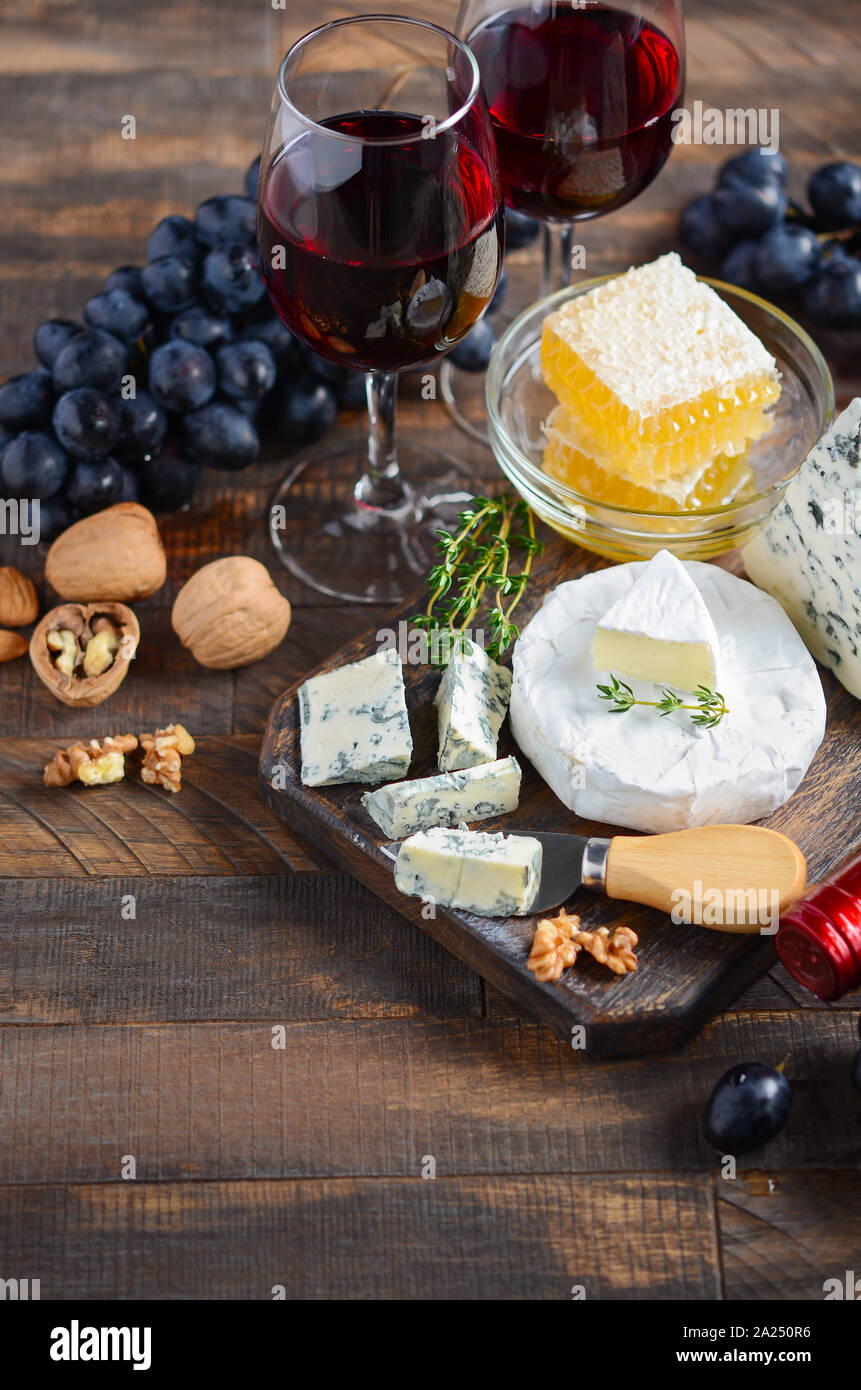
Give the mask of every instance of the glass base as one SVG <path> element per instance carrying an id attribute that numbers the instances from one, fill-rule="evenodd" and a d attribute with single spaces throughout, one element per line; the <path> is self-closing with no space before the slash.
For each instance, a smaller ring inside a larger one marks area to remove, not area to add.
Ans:
<path id="1" fill-rule="evenodd" d="M 270 537 L 282 563 L 298 578 L 318 592 L 349 602 L 373 604 L 395 603 L 419 588 L 438 557 L 436 530 L 452 530 L 459 512 L 483 489 L 465 465 L 432 450 L 399 440 L 398 454 L 407 492 L 400 505 L 386 511 L 357 502 L 356 485 L 365 467 L 367 440 L 355 439 L 324 447 L 294 465 L 271 499 L 269 514 Z"/>

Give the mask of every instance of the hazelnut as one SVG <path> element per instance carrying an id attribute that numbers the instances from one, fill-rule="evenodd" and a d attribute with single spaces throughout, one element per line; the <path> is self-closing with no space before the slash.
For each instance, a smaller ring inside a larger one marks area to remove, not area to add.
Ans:
<path id="1" fill-rule="evenodd" d="M 149 597 L 164 584 L 166 576 L 166 556 L 155 518 L 147 509 L 136 503 L 120 503 L 77 521 L 53 542 L 46 559 L 45 575 L 48 582 L 63 598 L 77 602 L 109 601 L 132 602 Z"/>
<path id="2" fill-rule="evenodd" d="M 257 662 L 281 643 L 288 629 L 291 617 L 290 603 L 275 586 L 265 566 L 248 556 L 233 556 L 214 561 L 200 568 L 180 590 L 172 609 L 172 625 L 183 644 L 200 664 L 208 668 L 231 669 Z"/>
<path id="3" fill-rule="evenodd" d="M 30 580 L 13 566 L 0 567 L 0 626 L 11 627 L 25 626 L 35 621 L 38 616 L 39 606 L 35 588 Z"/>
<path id="4" fill-rule="evenodd" d="M 66 704 L 87 707 L 97 705 L 109 697 L 124 680 L 136 652 L 139 639 L 139 624 L 132 610 L 120 603 L 100 602 L 93 605 L 64 604 L 46 613 L 34 631 L 30 641 L 30 657 L 36 673 L 57 698 Z"/>

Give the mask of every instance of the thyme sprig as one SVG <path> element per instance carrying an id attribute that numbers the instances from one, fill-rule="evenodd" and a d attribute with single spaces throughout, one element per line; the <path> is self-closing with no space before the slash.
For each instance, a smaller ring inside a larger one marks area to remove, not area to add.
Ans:
<path id="1" fill-rule="evenodd" d="M 637 698 L 629 684 L 620 681 L 611 672 L 609 685 L 598 684 L 599 698 L 613 702 L 610 714 L 624 714 L 637 704 L 657 709 L 661 718 L 677 710 L 691 711 L 691 723 L 707 728 L 715 727 L 729 712 L 723 695 L 705 685 L 698 685 L 693 693 L 696 697 L 696 703 L 687 703 L 678 695 L 667 689 L 662 690 L 662 699 L 656 702 Z"/>
<path id="2" fill-rule="evenodd" d="M 493 638 L 485 650 L 497 660 L 520 634 L 511 617 L 527 586 L 534 559 L 544 547 L 535 535 L 534 518 L 526 502 L 509 492 L 496 498 L 478 497 L 469 508 L 458 514 L 459 525 L 454 534 L 441 530 L 437 531 L 440 559 L 428 576 L 430 595 L 425 612 L 412 617 L 413 626 L 423 628 L 439 639 L 432 646 L 433 659 L 440 665 L 449 659 L 457 634 L 466 634 L 487 599 L 493 602 L 486 618 Z"/>

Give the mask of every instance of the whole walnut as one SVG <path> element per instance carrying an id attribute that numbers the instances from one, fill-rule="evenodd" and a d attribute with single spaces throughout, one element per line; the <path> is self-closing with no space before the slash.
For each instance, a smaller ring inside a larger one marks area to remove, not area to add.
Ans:
<path id="1" fill-rule="evenodd" d="M 172 625 L 183 644 L 200 664 L 208 668 L 231 669 L 247 665 L 262 659 L 283 640 L 291 620 L 291 605 L 275 586 L 265 566 L 251 557 L 233 556 L 214 561 L 200 568 L 180 590 L 172 609 Z"/>

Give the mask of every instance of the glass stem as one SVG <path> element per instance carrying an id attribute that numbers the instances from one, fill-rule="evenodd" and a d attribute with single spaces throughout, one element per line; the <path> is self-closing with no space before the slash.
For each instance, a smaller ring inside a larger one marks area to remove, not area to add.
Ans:
<path id="1" fill-rule="evenodd" d="M 397 373 L 369 372 L 366 376 L 366 393 L 369 419 L 368 462 L 366 471 L 355 486 L 354 494 L 358 503 L 366 508 L 391 510 L 403 505 L 407 493 L 398 466 L 396 441 L 396 414 L 398 379 Z"/>
<path id="2" fill-rule="evenodd" d="M 571 281 L 571 259 L 573 243 L 573 223 L 545 222 L 543 228 L 543 260 L 540 299 L 568 286 Z"/>

